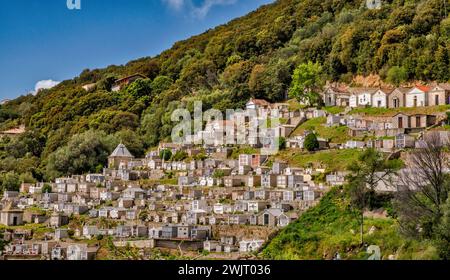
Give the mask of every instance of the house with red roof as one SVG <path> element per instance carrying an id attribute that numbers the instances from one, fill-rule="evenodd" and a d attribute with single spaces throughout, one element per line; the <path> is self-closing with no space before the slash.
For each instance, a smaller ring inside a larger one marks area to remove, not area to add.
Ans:
<path id="1" fill-rule="evenodd" d="M 430 87 L 421 85 L 416 85 L 418 86 L 413 87 L 410 91 L 406 93 L 406 107 L 419 107 L 428 106 L 428 94 L 431 89 Z"/>

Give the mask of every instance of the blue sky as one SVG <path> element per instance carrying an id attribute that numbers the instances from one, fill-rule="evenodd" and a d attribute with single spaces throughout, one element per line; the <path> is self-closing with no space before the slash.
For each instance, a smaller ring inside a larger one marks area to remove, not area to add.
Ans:
<path id="1" fill-rule="evenodd" d="M 66 4 L 67 0 L 0 0 L 0 83 L 0 99 L 13 98 L 34 90 L 38 81 L 40 86 L 47 86 L 54 81 L 60 81 L 75 77 L 85 68 L 99 68 L 114 64 L 123 64 L 130 60 L 146 56 L 153 56 L 170 47 L 178 40 L 182 40 L 252 11 L 261 5 L 273 2 L 273 0 L 81 0 L 81 10 L 69 10 Z"/>

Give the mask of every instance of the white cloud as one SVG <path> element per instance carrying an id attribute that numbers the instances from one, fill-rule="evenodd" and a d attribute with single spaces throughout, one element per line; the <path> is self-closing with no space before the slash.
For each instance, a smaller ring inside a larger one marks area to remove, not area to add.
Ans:
<path id="1" fill-rule="evenodd" d="M 188 12 L 192 16 L 196 18 L 204 18 L 208 14 L 212 7 L 222 5 L 220 6 L 235 4 L 238 0 L 203 0 L 200 4 L 196 4 L 191 0 L 161 0 L 165 3 L 171 8 L 177 11 L 181 11 L 182 10 Z"/>
<path id="2" fill-rule="evenodd" d="M 57 81 L 54 81 L 50 79 L 51 80 L 42 80 L 37 82 L 35 86 L 35 90 L 34 90 L 33 94 L 36 94 L 39 90 L 44 89 L 49 89 L 59 84 L 61 82 Z"/>
<path id="3" fill-rule="evenodd" d="M 204 18 L 209 12 L 212 7 L 218 5 L 229 5 L 233 4 L 237 2 L 237 0 L 205 0 L 202 4 L 202 5 L 198 7 L 194 7 L 193 11 L 193 15 L 196 17 L 200 18 Z"/>
<path id="4" fill-rule="evenodd" d="M 185 0 L 161 0 L 172 8 L 176 10 L 179 10 L 184 6 Z"/>

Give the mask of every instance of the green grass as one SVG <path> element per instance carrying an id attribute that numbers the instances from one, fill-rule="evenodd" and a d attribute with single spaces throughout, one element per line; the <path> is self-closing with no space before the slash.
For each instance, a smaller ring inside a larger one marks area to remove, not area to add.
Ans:
<path id="1" fill-rule="evenodd" d="M 33 238 L 36 239 L 40 239 L 44 238 L 45 234 L 51 232 L 53 232 L 53 229 L 48 227 L 44 224 L 41 224 L 29 223 L 24 225 L 16 226 L 10 226 L 0 225 L 0 231 L 5 230 L 31 230 L 33 233 Z"/>
<path id="2" fill-rule="evenodd" d="M 344 107 L 332 106 L 328 107 L 324 107 L 323 109 L 327 112 L 331 114 L 338 114 L 344 112 Z"/>
<path id="3" fill-rule="evenodd" d="M 231 159 L 238 159 L 240 154 L 259 154 L 260 152 L 260 150 L 249 146 L 241 145 L 238 147 L 234 147 L 230 156 Z"/>
<path id="4" fill-rule="evenodd" d="M 37 206 L 32 206 L 26 209 L 27 211 L 42 215 L 46 214 L 47 212 L 47 211 Z"/>
<path id="5" fill-rule="evenodd" d="M 302 109 L 307 107 L 307 106 L 300 104 L 297 100 L 293 99 L 288 100 L 287 102 L 289 105 L 289 109 L 290 111 L 294 111 Z"/>
<path id="6" fill-rule="evenodd" d="M 319 151 L 314 153 L 303 152 L 303 151 L 296 149 L 291 149 L 288 151 L 283 151 L 279 153 L 276 157 L 277 160 L 281 160 L 286 161 L 290 164 L 294 166 L 301 167 L 306 167 L 311 166 L 319 168 L 325 168 L 329 171 L 333 171 L 346 170 L 347 166 L 357 159 L 361 151 L 356 149 L 330 150 Z"/>
<path id="7" fill-rule="evenodd" d="M 441 113 L 446 111 L 450 109 L 450 105 L 438 105 L 440 106 L 417 107 L 411 108 L 407 107 L 397 108 L 377 108 L 373 107 L 363 108 L 355 108 L 348 113 L 350 114 L 364 114 L 370 116 L 392 116 L 399 112 L 411 114 L 432 114 Z"/>
<path id="8" fill-rule="evenodd" d="M 279 119 L 273 118 L 269 118 L 264 121 L 264 126 L 268 128 L 273 127 L 271 126 L 283 125 L 287 123 L 288 119 L 284 118 L 277 118 Z"/>
<path id="9" fill-rule="evenodd" d="M 164 178 L 157 181 L 161 184 L 170 185 L 176 185 L 178 184 L 178 180 L 175 176 L 174 178 Z"/>
<path id="10" fill-rule="evenodd" d="M 337 251 L 343 259 L 367 259 L 369 256 L 360 244 L 358 215 L 351 210 L 347 194 L 340 188 L 334 188 L 325 195 L 318 205 L 308 210 L 296 221 L 290 224 L 265 246 L 260 257 L 266 259 L 288 260 L 311 259 L 331 259 Z M 400 235 L 396 220 L 392 218 L 366 218 L 364 225 L 364 240 L 369 245 L 376 245 L 380 247 L 381 259 L 388 259 L 388 255 L 393 255 L 398 259 L 437 259 L 436 249 L 429 242 L 420 242 L 416 240 L 410 240 Z M 371 234 L 367 233 L 373 225 L 377 229 Z"/>
<path id="11" fill-rule="evenodd" d="M 296 129 L 293 133 L 293 135 L 301 135 L 306 130 L 314 130 L 318 135 L 320 137 L 327 139 L 332 143 L 343 143 L 352 138 L 348 134 L 348 128 L 344 126 L 340 126 L 328 127 L 326 125 L 326 117 L 321 117 L 319 118 L 313 118 L 308 120 L 302 124 L 298 127 Z"/>

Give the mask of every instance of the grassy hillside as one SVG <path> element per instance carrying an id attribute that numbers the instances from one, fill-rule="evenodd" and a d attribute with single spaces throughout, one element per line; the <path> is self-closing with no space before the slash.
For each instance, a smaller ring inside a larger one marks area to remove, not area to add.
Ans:
<path id="1" fill-rule="evenodd" d="M 345 126 L 338 126 L 330 127 L 326 126 L 326 117 L 321 117 L 317 118 L 309 119 L 298 127 L 296 129 L 293 133 L 293 135 L 302 135 L 305 130 L 315 131 L 318 136 L 322 138 L 328 139 L 332 143 L 344 143 L 351 138 L 348 134 L 348 128 Z"/>
<path id="2" fill-rule="evenodd" d="M 150 147 L 154 147 L 161 140 L 168 140 L 174 125 L 169 116 L 178 107 L 192 108 L 193 101 L 203 101 L 203 109 L 215 108 L 221 110 L 241 107 L 252 96 L 273 101 L 282 100 L 290 85 L 293 70 L 301 63 L 315 61 L 321 65 L 326 79 L 348 81 L 355 75 L 379 74 L 383 79 L 400 81 L 404 80 L 445 81 L 450 80 L 450 18 L 443 15 L 443 0 L 414 1 L 396 0 L 384 1 L 381 10 L 366 9 L 365 0 L 340 1 L 328 0 L 279 0 L 245 16 L 178 43 L 158 56 L 141 58 L 120 66 L 113 65 L 103 69 L 85 70 L 77 77 L 63 82 L 54 88 L 40 91 L 37 95 L 23 96 L 0 107 L 0 131 L 23 123 L 29 131 L 17 140 L 0 140 L 0 169 L 13 174 L 6 181 L 16 183 L 19 175 L 26 176 L 26 181 L 70 174 L 75 172 L 100 170 L 105 164 L 105 156 L 120 141 L 133 148 L 133 153 L 140 156 Z M 149 79 L 140 80 L 118 92 L 110 92 L 111 84 L 115 79 L 134 73 L 145 74 Z M 329 131 L 323 131 L 323 136 L 342 141 L 341 134 L 335 135 Z M 400 68 L 401 77 L 390 77 L 389 70 L 394 67 Z M 96 83 L 95 87 L 87 93 L 81 86 L 90 83 Z M 76 161 L 77 166 L 72 168 L 68 165 Z M 72 149 L 82 143 L 83 149 Z M 100 155 L 92 159 L 91 154 Z"/>
<path id="3" fill-rule="evenodd" d="M 306 152 L 300 150 L 292 149 L 288 151 L 281 151 L 276 157 L 277 160 L 285 161 L 294 166 L 301 167 L 307 167 L 312 166 L 316 168 L 325 168 L 329 171 L 339 171 L 346 170 L 348 165 L 356 160 L 361 152 L 360 150 L 354 149 L 332 150 L 328 150 L 320 151 L 313 153 Z"/>
<path id="4" fill-rule="evenodd" d="M 324 196 L 318 205 L 305 212 L 299 219 L 282 230 L 263 250 L 259 257 L 266 259 L 290 260 L 307 259 L 332 259 L 335 253 L 339 252 L 342 259 L 367 259 L 369 256 L 360 244 L 359 226 L 358 217 L 350 208 L 349 199 L 341 188 L 334 188 Z M 382 259 L 387 259 L 391 254 L 397 259 L 438 259 L 437 251 L 430 243 L 413 240 L 409 240 L 399 234 L 396 220 L 392 218 L 365 218 L 364 233 L 365 242 L 369 245 L 376 245 L 380 247 Z M 372 227 L 376 228 L 371 235 L 369 232 Z"/>

